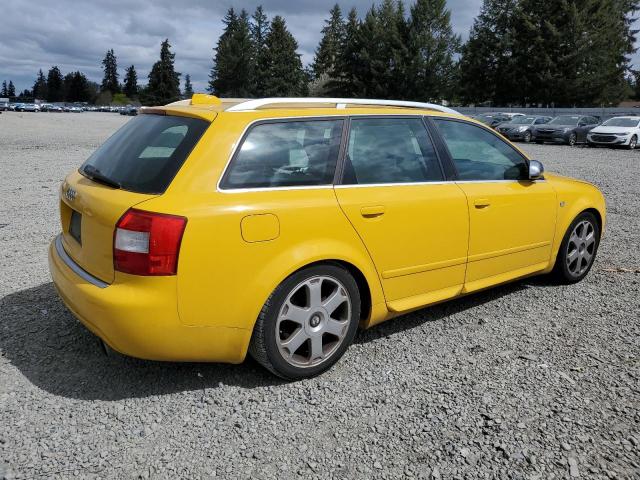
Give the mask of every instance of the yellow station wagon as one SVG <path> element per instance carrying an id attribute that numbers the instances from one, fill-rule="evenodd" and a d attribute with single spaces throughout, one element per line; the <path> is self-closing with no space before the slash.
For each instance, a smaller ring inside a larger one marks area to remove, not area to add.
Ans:
<path id="1" fill-rule="evenodd" d="M 82 323 L 115 350 L 144 360 L 242 362 L 248 353 L 275 374 L 290 380 L 319 374 L 335 363 L 351 343 L 359 326 L 367 328 L 413 310 L 530 275 L 551 273 L 568 284 L 582 280 L 593 265 L 605 220 L 605 202 L 601 193 L 588 183 L 544 173 L 542 167 L 495 132 L 447 108 L 412 102 L 341 99 L 266 99 L 234 102 L 197 94 L 190 100 L 144 110 L 119 130 L 78 169 L 66 178 L 60 191 L 61 234 L 50 244 L 50 271 L 61 298 Z"/>

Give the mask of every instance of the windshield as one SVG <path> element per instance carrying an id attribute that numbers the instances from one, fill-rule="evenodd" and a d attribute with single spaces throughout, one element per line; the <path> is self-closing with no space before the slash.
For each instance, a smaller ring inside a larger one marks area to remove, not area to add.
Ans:
<path id="1" fill-rule="evenodd" d="M 511 121 L 512 124 L 529 125 L 533 124 L 535 122 L 536 118 L 537 117 L 528 117 L 518 116 Z"/>
<path id="2" fill-rule="evenodd" d="M 613 127 L 638 127 L 639 123 L 640 123 L 640 119 L 620 118 L 613 118 L 604 122 L 602 126 Z"/>
<path id="3" fill-rule="evenodd" d="M 563 125 L 569 125 L 573 126 L 577 125 L 581 117 L 577 116 L 559 116 L 555 118 L 548 124 Z"/>
<path id="4" fill-rule="evenodd" d="M 91 155 L 79 170 L 81 174 L 96 181 L 113 187 L 140 193 L 163 193 L 181 167 L 185 160 L 210 123 L 197 118 L 146 114 L 130 120 Z"/>

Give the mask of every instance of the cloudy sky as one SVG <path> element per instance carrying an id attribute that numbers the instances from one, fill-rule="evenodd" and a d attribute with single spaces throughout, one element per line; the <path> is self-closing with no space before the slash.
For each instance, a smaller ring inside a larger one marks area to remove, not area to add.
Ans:
<path id="1" fill-rule="evenodd" d="M 144 84 L 150 67 L 158 59 L 160 42 L 168 37 L 176 55 L 176 69 L 183 74 L 190 74 L 196 90 L 205 89 L 212 62 L 213 48 L 222 29 L 222 19 L 228 7 L 245 8 L 252 13 L 258 4 L 262 4 L 270 18 L 276 15 L 284 16 L 290 29 L 298 41 L 304 64 L 310 63 L 319 40 L 323 22 L 335 0 L 246 0 L 239 2 L 224 0 L 104 0 L 97 2 L 82 0 L 11 0 L 3 2 L 0 32 L 0 80 L 13 80 L 18 91 L 31 87 L 39 68 L 46 72 L 52 65 L 58 65 L 64 73 L 80 70 L 97 82 L 102 78 L 101 61 L 107 49 L 113 48 L 116 54 L 122 82 L 126 66 L 135 64 L 140 81 Z M 455 30 L 465 38 L 473 21 L 479 10 L 482 0 L 448 0 Z M 375 0 L 346 0 L 339 2 L 345 13 L 354 6 L 362 16 Z"/>
<path id="2" fill-rule="evenodd" d="M 31 87 L 40 67 L 45 73 L 53 65 L 58 65 L 63 72 L 81 70 L 96 82 L 102 78 L 101 61 L 107 49 L 113 48 L 116 54 L 122 82 L 125 67 L 134 63 L 140 79 L 144 84 L 150 67 L 158 59 L 160 42 L 168 37 L 176 55 L 176 69 L 184 74 L 189 73 L 197 91 L 205 88 L 212 63 L 213 48 L 222 29 L 222 19 L 228 7 L 245 8 L 252 13 L 258 4 L 262 4 L 268 16 L 282 15 L 298 42 L 304 65 L 310 63 L 319 40 L 323 22 L 335 0 L 246 0 L 239 2 L 224 0 L 103 0 L 99 2 L 76 0 L 11 0 L 2 3 L 3 20 L 0 29 L 0 80 L 13 80 L 18 91 Z M 466 36 L 472 22 L 480 7 L 481 0 L 448 0 L 456 31 Z M 348 0 L 339 2 L 345 12 L 355 6 L 362 15 L 375 0 Z"/>

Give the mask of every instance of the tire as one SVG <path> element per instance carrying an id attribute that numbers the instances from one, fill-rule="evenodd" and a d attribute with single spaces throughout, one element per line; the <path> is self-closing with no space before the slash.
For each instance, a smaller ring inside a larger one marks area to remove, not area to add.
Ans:
<path id="1" fill-rule="evenodd" d="M 566 284 L 573 284 L 582 281 L 587 275 L 591 269 L 595 260 L 600 241 L 600 228 L 596 217 L 591 212 L 583 212 L 572 222 L 565 234 L 558 253 L 553 273 L 554 277 L 561 283 Z"/>
<path id="2" fill-rule="evenodd" d="M 635 134 L 631 139 L 629 144 L 627 147 L 628 150 L 635 150 L 637 146 L 638 140 L 638 138 Z"/>
<path id="3" fill-rule="evenodd" d="M 571 146 L 575 146 L 577 142 L 577 135 L 574 131 L 574 133 L 571 133 L 567 141 L 567 145 Z"/>
<path id="4" fill-rule="evenodd" d="M 531 132 L 525 132 L 523 139 L 524 143 L 530 143 L 532 139 L 532 135 Z"/>
<path id="5" fill-rule="evenodd" d="M 255 324 L 248 351 L 255 360 L 272 373 L 286 380 L 297 380 L 316 376 L 331 368 L 343 355 L 354 339 L 359 323 L 361 307 L 360 294 L 356 281 L 346 269 L 336 265 L 328 264 L 309 267 L 292 274 L 277 287 L 266 301 Z"/>

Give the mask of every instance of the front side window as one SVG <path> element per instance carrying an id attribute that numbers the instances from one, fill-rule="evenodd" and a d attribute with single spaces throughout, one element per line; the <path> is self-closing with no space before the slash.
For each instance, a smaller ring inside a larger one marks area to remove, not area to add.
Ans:
<path id="1" fill-rule="evenodd" d="M 249 131 L 232 161 L 221 183 L 223 189 L 290 187 L 327 185 L 333 184 L 343 125 L 343 119 L 337 120 L 318 120 L 265 123 L 257 125 Z"/>
<path id="2" fill-rule="evenodd" d="M 343 184 L 379 184 L 402 183 L 418 183 L 440 181 L 444 179 L 434 148 L 421 118 L 356 118 L 351 121 L 350 133 L 345 163 Z"/>
<path id="3" fill-rule="evenodd" d="M 526 179 L 527 165 L 526 160 L 514 149 L 498 137 L 485 129 L 472 124 L 455 121 L 436 119 L 435 122 L 448 148 L 458 172 L 459 179 L 465 181 L 498 180 L 515 180 Z"/>

